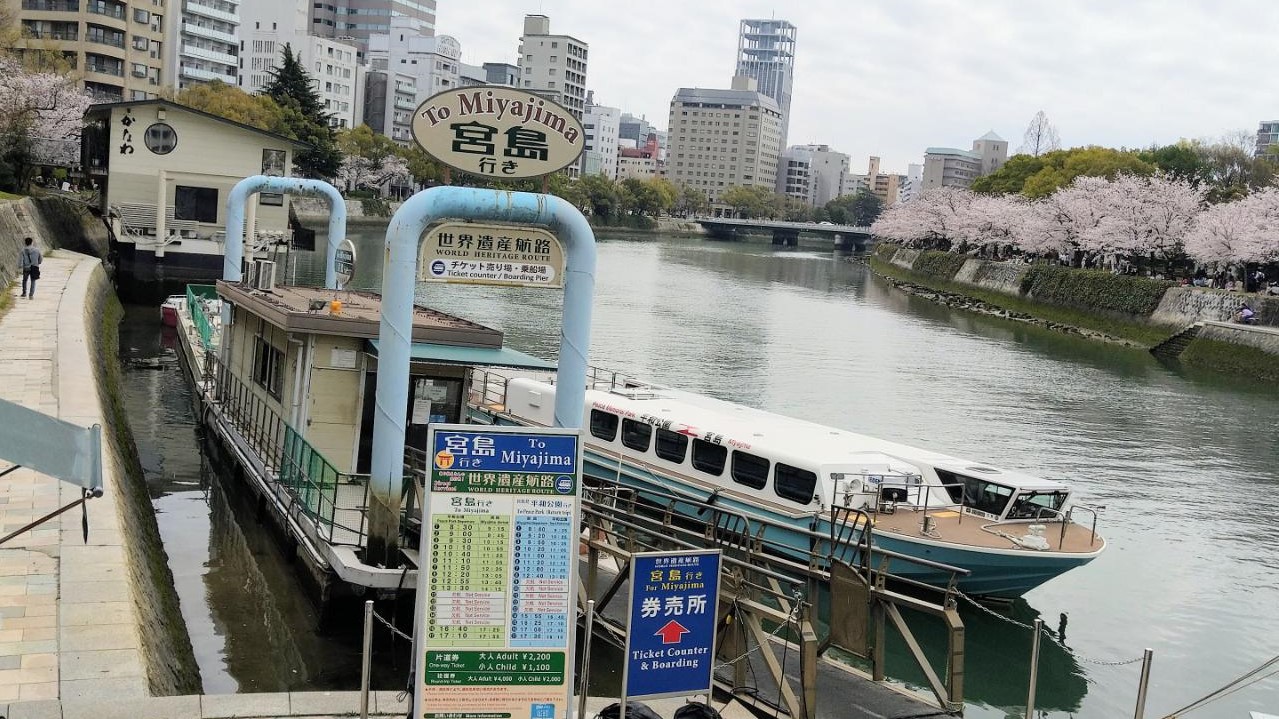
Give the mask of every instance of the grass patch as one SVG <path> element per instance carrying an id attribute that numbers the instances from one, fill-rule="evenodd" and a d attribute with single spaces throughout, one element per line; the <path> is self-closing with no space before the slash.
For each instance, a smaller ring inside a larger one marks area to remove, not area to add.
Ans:
<path id="1" fill-rule="evenodd" d="M 23 199 L 23 196 L 2 191 L 0 191 L 0 200 L 16 200 Z"/>
<path id="2" fill-rule="evenodd" d="M 2 319 L 13 305 L 14 299 L 11 293 L 16 283 L 15 281 L 11 281 L 5 285 L 3 294 L 0 294 L 0 319 Z"/>
<path id="3" fill-rule="evenodd" d="M 1032 316 L 1038 319 L 1090 330 L 1112 337 L 1130 341 L 1147 348 L 1152 347 L 1170 336 L 1173 330 L 1155 325 L 1127 321 L 1115 318 L 1010 295 L 979 287 L 947 281 L 910 271 L 884 261 L 878 256 L 871 256 L 870 267 L 878 274 L 979 300 L 1008 311 Z"/>
<path id="4" fill-rule="evenodd" d="M 1230 373 L 1266 381 L 1279 381 L 1279 357 L 1254 347 L 1234 344 L 1206 338 L 1195 338 L 1177 358 L 1183 366 L 1208 369 Z"/>

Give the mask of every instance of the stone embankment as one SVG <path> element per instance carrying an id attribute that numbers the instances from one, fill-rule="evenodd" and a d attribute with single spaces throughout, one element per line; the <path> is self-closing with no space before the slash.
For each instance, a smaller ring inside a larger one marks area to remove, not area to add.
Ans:
<path id="1" fill-rule="evenodd" d="M 881 244 L 873 255 L 871 267 L 901 289 L 953 307 L 1034 324 L 1095 339 L 1150 347 L 1196 323 L 1207 323 L 1182 346 L 1178 346 L 1175 356 L 1187 364 L 1260 376 L 1279 376 L 1279 323 L 1279 297 L 1162 284 L 1136 278 L 1098 277 L 1104 273 L 1077 271 L 1077 276 L 1052 283 L 1051 289 L 1031 276 L 1036 265 L 933 253 Z M 1135 327 L 1149 339 L 1134 339 L 1077 323 L 1057 321 L 1048 316 L 1053 312 L 1036 312 L 1036 307 L 1052 307 L 1075 313 L 1092 313 L 1101 325 L 1117 323 Z M 1257 325 L 1230 324 L 1245 301 L 1256 313 Z M 1011 299 L 1018 310 L 1002 306 L 1001 296 Z M 1246 353 L 1250 358 L 1244 362 L 1231 347 Z"/>

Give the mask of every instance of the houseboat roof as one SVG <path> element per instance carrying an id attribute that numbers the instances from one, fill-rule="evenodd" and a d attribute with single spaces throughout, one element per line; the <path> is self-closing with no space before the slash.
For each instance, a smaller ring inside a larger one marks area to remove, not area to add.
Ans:
<path id="1" fill-rule="evenodd" d="M 420 342 L 413 342 L 410 351 L 410 359 L 414 361 L 423 361 L 435 364 L 473 366 L 504 367 L 552 371 L 556 369 L 556 364 L 506 347 L 473 347 Z M 369 352 L 374 356 L 378 356 L 380 349 L 379 340 L 368 340 Z"/>
<path id="2" fill-rule="evenodd" d="M 279 285 L 270 290 L 259 290 L 247 285 L 219 280 L 216 285 L 219 296 L 241 308 L 288 332 L 329 335 L 375 339 L 379 337 L 381 313 L 381 296 L 371 292 Z M 440 311 L 414 305 L 412 341 L 483 348 L 502 348 L 503 332 Z M 341 303 L 338 313 L 332 312 L 331 303 L 335 300 Z"/>
<path id="3" fill-rule="evenodd" d="M 762 452 L 774 457 L 793 457 L 794 461 L 822 465 L 885 465 L 900 471 L 901 463 L 918 464 L 1019 488 L 1046 491 L 1068 490 L 1063 483 L 960 458 L 930 450 L 868 436 L 667 387 L 646 386 L 630 390 L 590 392 L 587 400 L 595 407 L 621 413 L 671 421 L 673 430 L 688 429 L 700 437 L 710 432 L 722 436 L 724 444 L 749 451 Z"/>
<path id="4" fill-rule="evenodd" d="M 116 108 L 126 108 L 152 106 L 162 106 L 204 117 L 244 130 L 268 136 L 281 141 L 289 143 L 297 147 L 307 148 L 313 146 L 308 143 L 273 132 L 249 125 L 221 116 L 168 100 L 160 98 L 116 102 L 110 103 L 96 103 L 89 106 L 85 113 L 86 118 L 108 112 Z"/>

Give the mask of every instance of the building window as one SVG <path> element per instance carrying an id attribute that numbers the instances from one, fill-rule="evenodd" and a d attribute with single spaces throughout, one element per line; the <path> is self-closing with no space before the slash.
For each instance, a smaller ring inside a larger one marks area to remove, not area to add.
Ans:
<path id="1" fill-rule="evenodd" d="M 216 223 L 218 210 L 218 190 L 213 188 L 178 186 L 175 189 L 175 209 L 174 218 L 178 220 L 190 220 L 199 222 Z"/>
<path id="2" fill-rule="evenodd" d="M 281 391 L 283 383 L 283 370 L 284 360 L 283 353 L 261 337 L 257 336 L 256 340 L 252 380 L 278 400 L 281 396 Z"/>

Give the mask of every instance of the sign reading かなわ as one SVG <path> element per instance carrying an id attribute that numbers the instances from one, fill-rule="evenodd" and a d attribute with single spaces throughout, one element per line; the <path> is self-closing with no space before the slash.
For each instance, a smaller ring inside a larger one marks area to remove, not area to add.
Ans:
<path id="1" fill-rule="evenodd" d="M 585 136 L 581 124 L 567 109 L 547 99 L 517 89 L 494 87 L 449 90 L 428 98 L 415 110 L 411 126 L 415 141 L 431 156 L 452 168 L 472 174 L 511 179 L 535 177 L 552 173 L 572 164 L 585 148 Z"/>
<path id="2" fill-rule="evenodd" d="M 450 222 L 438 225 L 428 232 L 419 252 L 419 280 L 454 283 L 563 288 L 565 257 L 558 239 L 548 231 L 537 227 Z"/>

